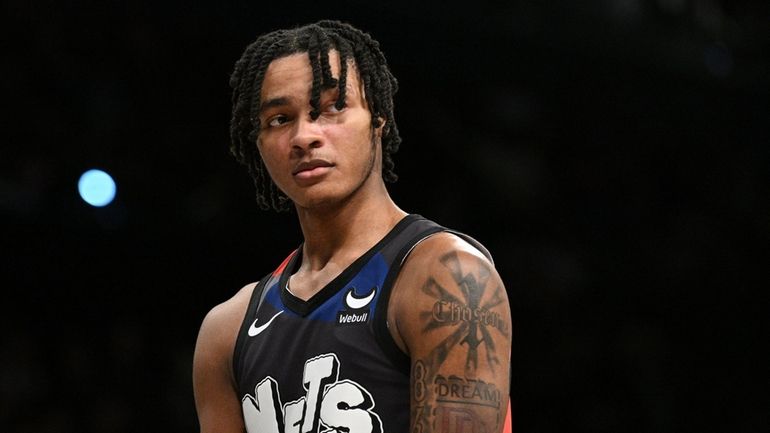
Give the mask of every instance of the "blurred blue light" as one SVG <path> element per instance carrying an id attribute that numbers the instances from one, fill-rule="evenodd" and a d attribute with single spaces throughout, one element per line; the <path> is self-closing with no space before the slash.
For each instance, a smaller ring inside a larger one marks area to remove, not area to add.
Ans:
<path id="1" fill-rule="evenodd" d="M 116 192 L 116 185 L 111 176 L 103 171 L 95 169 L 91 169 L 82 174 L 78 183 L 78 190 L 82 199 L 89 204 L 96 207 L 102 207 L 111 203 L 115 196 Z"/>

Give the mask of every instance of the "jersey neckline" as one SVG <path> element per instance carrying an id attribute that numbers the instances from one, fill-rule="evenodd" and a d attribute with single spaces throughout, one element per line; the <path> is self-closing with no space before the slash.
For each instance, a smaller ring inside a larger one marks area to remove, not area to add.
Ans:
<path id="1" fill-rule="evenodd" d="M 346 268 L 330 282 L 306 301 L 295 296 L 287 290 L 288 280 L 291 275 L 296 272 L 298 265 L 301 261 L 303 243 L 297 248 L 280 275 L 278 287 L 283 304 L 293 312 L 303 317 L 307 316 L 346 285 L 352 277 L 356 275 L 366 263 L 390 241 L 414 221 L 422 217 L 416 214 L 409 214 L 404 217 L 378 242 Z"/>

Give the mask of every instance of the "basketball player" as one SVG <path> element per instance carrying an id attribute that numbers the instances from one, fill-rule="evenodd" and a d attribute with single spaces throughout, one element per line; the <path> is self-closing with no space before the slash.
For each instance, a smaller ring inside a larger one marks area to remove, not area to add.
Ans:
<path id="1" fill-rule="evenodd" d="M 503 430 L 508 418 L 511 330 L 510 310 L 505 289 L 487 250 L 472 238 L 400 209 L 390 198 L 384 182 L 394 180 L 392 156 L 401 142 L 393 113 L 393 96 L 398 86 L 375 39 L 352 26 L 334 21 L 322 21 L 302 27 L 276 31 L 262 36 L 246 48 L 233 73 L 232 153 L 248 168 L 255 181 L 258 203 L 264 208 L 295 209 L 305 241 L 271 273 L 239 290 L 232 298 L 213 308 L 202 322 L 195 351 L 193 379 L 197 411 L 202 433 L 351 432 L 497 433 Z"/>

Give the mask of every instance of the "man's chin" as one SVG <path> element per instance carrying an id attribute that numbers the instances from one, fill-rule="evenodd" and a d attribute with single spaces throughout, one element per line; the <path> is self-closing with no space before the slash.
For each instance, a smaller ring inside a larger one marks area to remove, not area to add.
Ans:
<path id="1" fill-rule="evenodd" d="M 329 210 L 337 207 L 343 204 L 346 200 L 338 196 L 330 194 L 313 194 L 311 195 L 305 196 L 293 201 L 298 210 L 317 211 Z"/>
<path id="2" fill-rule="evenodd" d="M 294 200 L 294 204 L 298 210 L 304 210 L 318 212 L 325 212 L 334 211 L 349 204 L 357 198 L 361 198 L 360 189 L 357 189 L 348 193 L 338 193 L 318 194 L 306 195 L 300 200 Z"/>

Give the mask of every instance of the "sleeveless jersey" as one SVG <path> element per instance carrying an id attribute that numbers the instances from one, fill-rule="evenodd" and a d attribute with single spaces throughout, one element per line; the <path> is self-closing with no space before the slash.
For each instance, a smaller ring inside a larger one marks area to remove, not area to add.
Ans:
<path id="1" fill-rule="evenodd" d="M 359 433 L 408 432 L 410 419 L 409 360 L 393 341 L 386 324 L 388 302 L 393 283 L 405 259 L 414 246 L 432 234 L 449 230 L 414 213 L 404 218 L 378 243 L 307 301 L 294 297 L 287 289 L 288 277 L 295 272 L 300 263 L 301 247 L 291 253 L 275 271 L 261 280 L 254 289 L 234 350 L 233 370 L 246 428 L 249 433 L 318 433 L 332 430 Z M 486 249 L 473 239 L 460 233 L 452 232 L 464 238 L 491 259 Z"/>

